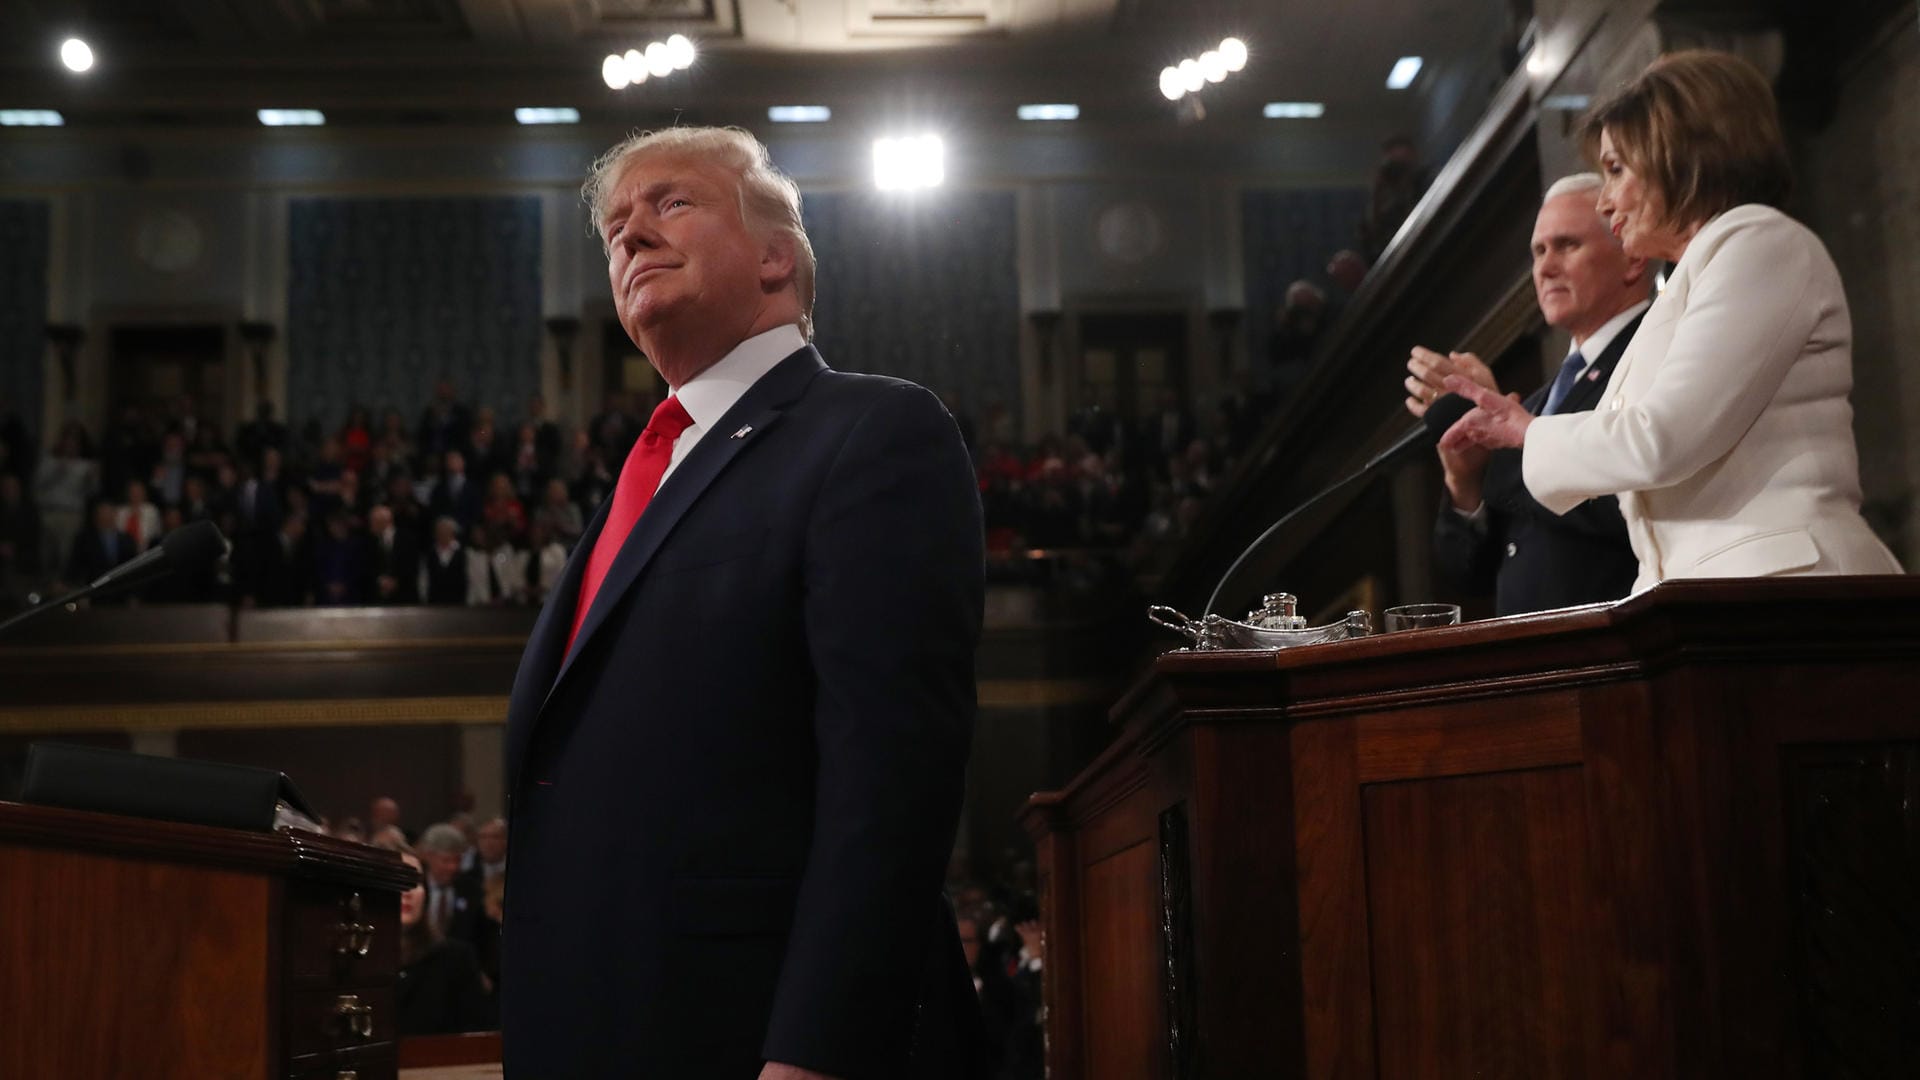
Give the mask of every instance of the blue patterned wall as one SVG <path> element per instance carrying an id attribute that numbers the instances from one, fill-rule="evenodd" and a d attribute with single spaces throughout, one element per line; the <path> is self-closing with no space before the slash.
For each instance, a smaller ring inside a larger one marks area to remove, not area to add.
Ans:
<path id="1" fill-rule="evenodd" d="M 543 330 L 540 207 L 537 197 L 450 198 L 425 199 L 321 198 L 292 200 L 289 225 L 290 268 L 287 325 L 289 419 L 298 422 L 316 416 L 329 426 L 340 423 L 351 404 L 398 407 L 410 421 L 424 405 L 439 377 L 451 378 L 462 401 L 495 406 L 505 416 L 518 415 L 527 397 L 538 389 Z"/>
<path id="2" fill-rule="evenodd" d="M 30 432 L 38 436 L 42 418 L 45 336 L 48 306 L 48 265 L 50 246 L 50 217 L 48 205 L 40 201 L 0 200 L 0 419 L 8 412 L 17 413 Z"/>
<path id="3" fill-rule="evenodd" d="M 818 268 L 814 339 L 828 364 L 841 369 L 894 375 L 955 396 L 961 409 L 979 415 L 987 403 L 1002 402 L 1017 420 L 1021 412 L 1018 276 L 1015 202 L 1012 193 L 941 191 L 921 201 L 861 193 L 806 194 L 802 216 L 816 253 Z"/>
<path id="4" fill-rule="evenodd" d="M 1369 193 L 1365 187 L 1245 191 L 1241 198 L 1247 343 L 1255 370 L 1264 370 L 1274 313 L 1284 300 L 1286 287 L 1297 279 L 1310 279 L 1337 298 L 1324 272 L 1330 256 L 1343 248 L 1359 249 L 1358 226 L 1368 209 Z"/>

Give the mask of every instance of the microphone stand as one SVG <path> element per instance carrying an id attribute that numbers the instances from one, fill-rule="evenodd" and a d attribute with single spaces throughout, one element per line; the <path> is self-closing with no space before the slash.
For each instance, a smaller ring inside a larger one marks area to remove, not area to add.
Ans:
<path id="1" fill-rule="evenodd" d="M 99 592 L 108 591 L 107 587 L 118 586 L 121 582 L 107 582 L 97 581 L 93 583 L 59 598 L 47 601 L 18 613 L 0 623 L 0 634 L 4 634 L 9 629 L 48 612 L 62 608 L 70 608 L 81 600 L 89 598 Z"/>

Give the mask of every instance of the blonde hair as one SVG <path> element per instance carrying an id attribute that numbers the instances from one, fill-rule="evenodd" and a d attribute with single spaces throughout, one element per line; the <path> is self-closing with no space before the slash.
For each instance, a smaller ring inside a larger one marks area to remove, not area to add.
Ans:
<path id="1" fill-rule="evenodd" d="M 794 282 L 801 311 L 799 328 L 803 336 L 811 340 L 815 279 L 815 255 L 802 223 L 800 193 L 793 180 L 774 166 L 766 146 L 743 128 L 689 126 L 634 133 L 596 159 L 582 188 L 582 197 L 590 210 L 590 227 L 598 237 L 606 206 L 619 179 L 641 158 L 659 155 L 687 156 L 722 167 L 737 177 L 740 219 L 751 228 L 786 237 L 795 250 Z"/>
<path id="2" fill-rule="evenodd" d="M 1603 130 L 1620 155 L 1658 197 L 1664 219 L 1657 224 L 1679 228 L 1696 225 L 1740 204 L 1756 203 L 1781 208 L 1792 191 L 1793 177 L 1775 100 L 1766 78 L 1751 63 L 1730 54 L 1708 50 L 1687 50 L 1661 57 L 1628 85 L 1594 107 L 1583 121 L 1580 137 L 1588 157 L 1597 163 Z"/>

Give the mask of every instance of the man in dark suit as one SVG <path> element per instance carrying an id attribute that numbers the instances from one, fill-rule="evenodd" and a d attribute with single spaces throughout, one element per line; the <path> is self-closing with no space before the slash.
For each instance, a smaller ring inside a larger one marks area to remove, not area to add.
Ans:
<path id="1" fill-rule="evenodd" d="M 419 586 L 420 554 L 417 540 L 411 532 L 399 528 L 391 506 L 379 505 L 370 510 L 367 573 L 363 594 L 371 604 L 394 605 L 415 604 L 420 602 Z"/>
<path id="2" fill-rule="evenodd" d="M 1454 452 L 1440 451 L 1446 489 L 1435 528 L 1435 565 L 1442 575 L 1475 592 L 1494 591 L 1497 614 L 1508 615 L 1617 599 L 1629 592 L 1638 570 L 1615 497 L 1596 498 L 1562 516 L 1549 512 L 1532 498 L 1522 480 L 1519 450 Z M 1532 241 L 1533 275 L 1538 301 L 1547 323 L 1570 332 L 1573 346 L 1555 379 L 1523 403 L 1536 416 L 1593 409 L 1649 304 L 1646 260 L 1629 258 L 1595 208 L 1601 178 L 1580 173 L 1550 187 L 1539 213 Z M 1417 347 L 1409 363 L 1407 407 L 1417 416 L 1442 392 L 1446 374 L 1461 374 L 1498 392 L 1490 370 L 1476 357 L 1461 352 L 1445 356 Z"/>
<path id="3" fill-rule="evenodd" d="M 974 705 L 973 664 L 983 601 L 983 534 L 973 472 L 955 423 L 931 392 L 898 380 L 830 371 L 809 343 L 813 267 L 795 189 L 751 136 L 736 129 L 676 128 L 634 137 L 602 158 L 587 186 L 621 323 L 672 389 L 624 464 L 615 492 L 588 527 L 532 634 L 511 698 L 507 743 L 511 841 L 502 980 L 507 1077 L 672 1077 L 676 1080 L 894 1080 L 975 1075 L 980 1018 L 941 881 L 956 830 Z"/>
<path id="4" fill-rule="evenodd" d="M 118 508 L 103 499 L 95 505 L 93 512 L 93 526 L 76 534 L 66 565 L 65 580 L 76 587 L 88 584 L 115 567 L 135 557 L 138 553 L 134 540 L 117 526 Z M 95 603 L 125 603 L 123 594 L 119 597 L 95 601 Z"/>

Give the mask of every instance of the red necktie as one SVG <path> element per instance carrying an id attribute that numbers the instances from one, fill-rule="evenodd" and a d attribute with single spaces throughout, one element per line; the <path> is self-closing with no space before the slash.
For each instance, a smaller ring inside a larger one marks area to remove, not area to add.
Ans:
<path id="1" fill-rule="evenodd" d="M 567 648 L 570 652 L 594 598 L 616 556 L 659 485 L 670 462 L 674 442 L 693 421 L 676 396 L 669 396 L 655 409 L 645 431 L 633 447 L 618 479 L 609 514 L 592 550 L 584 572 Z"/>

